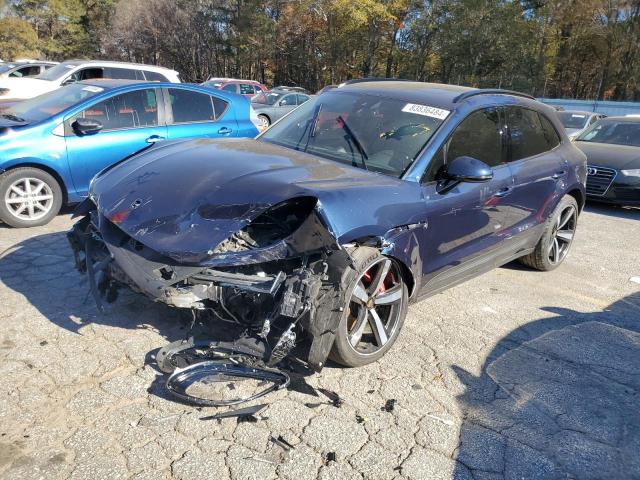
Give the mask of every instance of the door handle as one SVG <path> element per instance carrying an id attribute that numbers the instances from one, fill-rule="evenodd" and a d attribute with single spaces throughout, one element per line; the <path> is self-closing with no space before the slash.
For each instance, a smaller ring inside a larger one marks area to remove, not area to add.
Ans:
<path id="1" fill-rule="evenodd" d="M 159 135 L 150 135 L 146 140 L 147 143 L 151 144 L 156 143 L 165 139 L 163 137 Z"/>
<path id="2" fill-rule="evenodd" d="M 565 175 L 566 175 L 567 172 L 564 170 L 557 172 L 552 175 L 552 178 L 555 180 L 559 179 Z"/>
<path id="3" fill-rule="evenodd" d="M 218 130 L 218 134 L 224 135 L 232 133 L 232 129 L 228 127 L 222 127 Z"/>
<path id="4" fill-rule="evenodd" d="M 509 194 L 512 190 L 512 188 L 510 187 L 504 187 L 496 192 L 493 196 L 496 197 L 503 197 Z"/>

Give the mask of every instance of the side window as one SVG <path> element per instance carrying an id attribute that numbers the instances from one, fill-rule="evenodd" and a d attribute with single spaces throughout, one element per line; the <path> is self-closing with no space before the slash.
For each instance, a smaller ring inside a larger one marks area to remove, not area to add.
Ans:
<path id="1" fill-rule="evenodd" d="M 249 84 L 240 84 L 240 94 L 244 94 L 242 95 L 249 94 L 254 94 L 255 92 L 254 86 Z"/>
<path id="2" fill-rule="evenodd" d="M 237 85 L 233 83 L 228 83 L 223 86 L 222 89 L 223 90 L 235 93 L 236 91 L 237 93 Z"/>
<path id="3" fill-rule="evenodd" d="M 223 115 L 227 108 L 228 104 L 229 103 L 225 101 L 214 96 L 211 97 L 213 103 L 214 113 L 215 120 L 216 119 L 218 119 Z"/>
<path id="4" fill-rule="evenodd" d="M 77 117 L 90 118 L 98 121 L 103 124 L 103 131 L 131 128 L 140 128 L 158 125 L 158 117 L 156 93 L 154 89 L 146 89 L 126 93 L 118 95 L 93 105 L 69 120 L 70 125 Z"/>
<path id="5" fill-rule="evenodd" d="M 279 105 L 282 106 L 287 106 L 296 105 L 296 95 L 289 94 L 289 95 L 284 96 L 284 98 L 280 100 Z"/>
<path id="6" fill-rule="evenodd" d="M 295 97 L 297 97 L 297 101 L 296 104 L 299 105 L 300 105 L 306 102 L 310 97 L 306 96 L 308 95 L 299 94 Z"/>
<path id="7" fill-rule="evenodd" d="M 213 107 L 212 97 L 206 94 L 182 89 L 172 89 L 168 89 L 173 115 L 173 124 L 199 122 L 209 122 L 215 120 L 216 116 Z"/>
<path id="8" fill-rule="evenodd" d="M 151 71 L 145 71 L 147 70 L 143 71 L 144 75 L 148 81 L 159 82 L 167 82 L 168 80 L 165 76 L 159 73 Z"/>
<path id="9" fill-rule="evenodd" d="M 118 68 L 114 68 L 110 67 L 104 69 L 104 77 L 112 79 L 128 79 L 135 80 L 137 79 L 136 75 L 136 71 L 132 69 Z"/>
<path id="10" fill-rule="evenodd" d="M 499 109 L 494 107 L 474 112 L 461 122 L 449 139 L 433 157 L 423 176 L 422 182 L 428 182 L 436 180 L 438 173 L 444 165 L 461 156 L 469 156 L 485 162 L 489 166 L 494 167 L 503 163 L 503 139 Z"/>
<path id="11" fill-rule="evenodd" d="M 510 161 L 516 161 L 525 158 L 534 156 L 549 150 L 544 130 L 541 121 L 541 117 L 534 111 L 529 109 L 511 106 L 506 108 L 507 114 L 507 123 L 509 127 L 510 141 Z"/>
<path id="12" fill-rule="evenodd" d="M 544 114 L 538 113 L 542 126 L 547 144 L 547 150 L 551 150 L 560 144 L 561 139 L 552 123 Z"/>
<path id="13" fill-rule="evenodd" d="M 40 67 L 38 66 L 26 66 L 16 70 L 9 75 L 11 77 L 28 77 L 38 75 L 40 72 Z"/>

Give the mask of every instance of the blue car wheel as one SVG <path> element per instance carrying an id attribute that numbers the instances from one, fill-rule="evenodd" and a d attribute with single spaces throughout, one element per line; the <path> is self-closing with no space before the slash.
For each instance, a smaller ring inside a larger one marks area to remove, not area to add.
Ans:
<path id="1" fill-rule="evenodd" d="M 56 179 L 46 172 L 35 168 L 26 167 L 9 170 L 0 177 L 0 220 L 13 227 L 22 228 L 44 225 L 53 219 L 60 210 L 62 203 L 62 190 Z"/>

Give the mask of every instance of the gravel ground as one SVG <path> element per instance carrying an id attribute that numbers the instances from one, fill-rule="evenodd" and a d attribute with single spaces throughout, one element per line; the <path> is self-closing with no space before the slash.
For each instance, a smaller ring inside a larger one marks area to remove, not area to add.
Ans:
<path id="1" fill-rule="evenodd" d="M 74 271 L 64 232 L 72 224 L 69 215 L 60 215 L 47 227 L 19 230 L 0 227 L 0 376 L 0 479 L 60 478 L 211 479 L 467 479 L 640 478 L 640 284 L 630 279 L 640 276 L 640 211 L 590 206 L 581 217 L 577 239 L 566 263 L 553 273 L 539 273 L 511 264 L 411 307 L 402 334 L 392 351 L 380 362 L 358 370 L 328 366 L 322 373 L 306 378 L 307 385 L 334 390 L 345 400 L 341 408 L 330 405 L 324 396 L 310 388 L 280 391 L 265 398 L 268 405 L 255 423 L 199 420 L 216 409 L 197 409 L 170 401 L 164 394 L 162 379 L 152 363 L 154 350 L 184 335 L 185 320 L 175 312 L 135 294 L 124 294 L 101 315 L 88 295 L 87 279 Z M 296 448 L 286 451 L 269 439 L 281 435 Z M 392 398 L 396 407 L 389 413 L 382 408 Z"/>

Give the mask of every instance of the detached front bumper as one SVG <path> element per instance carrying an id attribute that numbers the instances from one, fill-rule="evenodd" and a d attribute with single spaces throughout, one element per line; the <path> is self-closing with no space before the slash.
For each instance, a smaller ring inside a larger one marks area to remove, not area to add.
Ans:
<path id="1" fill-rule="evenodd" d="M 84 215 L 68 233 L 68 239 L 75 256 L 76 269 L 88 276 L 91 292 L 99 308 L 116 299 L 118 289 L 124 286 L 171 307 L 195 310 L 227 322 L 220 322 L 216 335 L 227 339 L 244 331 L 254 338 L 264 340 L 263 359 L 271 366 L 286 356 L 296 343 L 296 338 L 304 332 L 311 340 L 307 361 L 318 370 L 322 368 L 331 348 L 340 317 L 337 313 L 342 302 L 340 284 L 341 273 L 352 260 L 343 249 L 319 249 L 297 257 L 256 263 L 217 267 L 180 264 L 173 259 L 159 254 L 128 235 L 93 208 L 85 206 L 81 210 Z"/>

